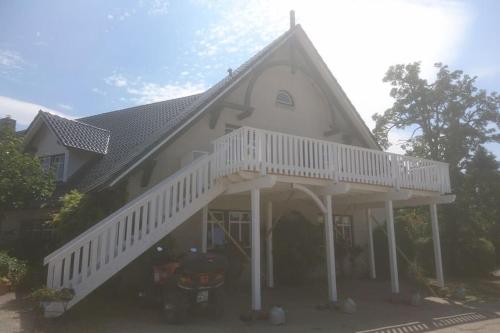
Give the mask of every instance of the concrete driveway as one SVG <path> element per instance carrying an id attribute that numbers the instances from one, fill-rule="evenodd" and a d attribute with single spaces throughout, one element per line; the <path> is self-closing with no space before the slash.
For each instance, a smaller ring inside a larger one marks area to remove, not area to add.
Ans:
<path id="1" fill-rule="evenodd" d="M 387 282 L 363 281 L 341 281 L 339 288 L 342 297 L 351 297 L 357 302 L 357 312 L 353 314 L 344 314 L 334 310 L 318 310 L 316 306 L 326 299 L 326 286 L 319 285 L 296 288 L 283 287 L 263 292 L 265 306 L 280 305 L 287 311 L 287 324 L 283 326 L 271 326 L 266 321 L 244 322 L 238 318 L 249 308 L 249 290 L 243 289 L 230 293 L 227 298 L 225 316 L 218 322 L 201 315 L 193 317 L 187 325 L 173 326 L 164 323 L 159 312 L 155 309 L 138 307 L 135 302 L 118 297 L 101 294 L 94 295 L 72 310 L 62 318 L 51 322 L 36 320 L 28 303 L 15 299 L 12 294 L 0 297 L 0 332 L 118 332 L 122 333 L 145 332 L 256 332 L 344 332 L 397 333 L 424 332 L 500 332 L 500 301 L 478 304 L 462 304 L 445 300 L 441 298 L 427 297 L 421 306 L 416 307 L 402 303 L 393 303 L 389 301 L 389 286 Z"/>

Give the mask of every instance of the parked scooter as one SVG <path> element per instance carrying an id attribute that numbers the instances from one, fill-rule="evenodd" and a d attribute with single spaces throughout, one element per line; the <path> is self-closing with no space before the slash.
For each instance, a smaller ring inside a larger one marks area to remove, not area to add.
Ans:
<path id="1" fill-rule="evenodd" d="M 153 261 L 153 283 L 147 292 L 139 293 L 142 298 L 156 301 L 161 304 L 165 318 L 168 323 L 182 323 L 186 321 L 189 312 L 201 309 L 209 311 L 216 318 L 220 317 L 224 310 L 224 295 L 223 288 L 227 264 L 225 257 L 214 253 L 200 253 L 195 248 L 175 259 L 171 258 L 162 246 L 156 246 L 156 255 Z"/>

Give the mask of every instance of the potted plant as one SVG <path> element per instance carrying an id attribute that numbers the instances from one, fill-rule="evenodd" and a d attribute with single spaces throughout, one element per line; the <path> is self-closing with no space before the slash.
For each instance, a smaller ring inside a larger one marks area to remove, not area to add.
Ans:
<path id="1" fill-rule="evenodd" d="M 44 287 L 39 289 L 35 291 L 31 294 L 32 299 L 40 303 L 43 310 L 44 317 L 49 318 L 53 318 L 57 317 L 61 315 L 66 311 L 68 302 L 73 298 L 75 293 L 72 289 L 66 288 L 60 289 L 58 290 Z"/>

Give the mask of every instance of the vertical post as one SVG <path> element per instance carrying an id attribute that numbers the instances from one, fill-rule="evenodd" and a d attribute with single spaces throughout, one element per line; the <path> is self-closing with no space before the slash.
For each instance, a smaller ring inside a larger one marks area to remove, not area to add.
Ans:
<path id="1" fill-rule="evenodd" d="M 390 263 L 391 283 L 391 288 L 393 293 L 399 293 L 399 284 L 398 273 L 397 260 L 396 243 L 394 227 L 393 204 L 392 200 L 386 200 L 385 204 L 386 222 L 388 242 L 389 254 Z"/>
<path id="2" fill-rule="evenodd" d="M 266 222 L 267 230 L 266 234 L 267 260 L 266 259 L 267 265 L 267 285 L 270 289 L 274 287 L 274 283 L 273 250 L 273 237 L 272 233 L 273 223 L 272 219 L 273 215 L 272 210 L 272 203 L 273 202 L 269 201 L 267 207 L 267 218 Z"/>
<path id="3" fill-rule="evenodd" d="M 336 278 L 335 257 L 334 241 L 333 224 L 332 195 L 326 195 L 324 198 L 324 203 L 326 207 L 326 211 L 324 220 L 325 226 L 325 234 L 326 262 L 328 277 L 328 288 L 329 292 L 328 297 L 330 302 L 336 302 L 337 300 Z"/>
<path id="4" fill-rule="evenodd" d="M 373 228 L 371 214 L 371 209 L 367 208 L 369 209 L 366 209 L 366 217 L 368 229 L 368 233 L 369 239 L 368 237 L 369 245 L 369 258 L 370 274 L 370 278 L 372 279 L 376 279 L 376 271 L 375 262 L 374 251 L 373 232 Z"/>
<path id="5" fill-rule="evenodd" d="M 435 262 L 436 274 L 436 278 L 438 282 L 439 287 L 444 287 L 444 280 L 442 264 L 440 241 L 439 229 L 437 213 L 437 208 L 436 204 L 431 204 L 430 207 L 431 222 L 432 228 L 432 234 L 434 250 Z"/>
<path id="6" fill-rule="evenodd" d="M 208 224 L 208 205 L 207 205 L 202 208 L 202 229 L 201 238 L 202 236 L 201 243 L 201 247 L 202 253 L 206 253 L 207 251 L 207 244 Z"/>
<path id="7" fill-rule="evenodd" d="M 261 285 L 260 252 L 260 189 L 251 189 L 251 216 L 252 220 L 251 229 L 251 267 L 252 301 L 252 310 L 257 311 L 261 311 Z"/>

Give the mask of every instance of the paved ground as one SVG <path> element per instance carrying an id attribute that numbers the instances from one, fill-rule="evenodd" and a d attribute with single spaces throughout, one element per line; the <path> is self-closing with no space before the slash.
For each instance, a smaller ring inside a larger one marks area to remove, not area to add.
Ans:
<path id="1" fill-rule="evenodd" d="M 159 313 L 154 309 L 139 308 L 134 302 L 103 295 L 95 295 L 73 309 L 64 318 L 49 322 L 37 320 L 30 308 L 30 304 L 16 298 L 11 294 L 0 297 L 0 332 L 118 332 L 122 333 L 149 332 L 255 332 L 347 332 L 386 333 L 435 332 L 472 332 L 487 333 L 500 332 L 500 301 L 466 305 L 428 296 L 420 307 L 416 307 L 402 303 L 389 303 L 388 284 L 384 282 L 360 281 L 340 283 L 341 297 L 352 297 L 357 303 L 358 311 L 354 314 L 344 314 L 334 310 L 318 310 L 316 306 L 325 300 L 326 292 L 324 286 L 313 286 L 297 288 L 284 287 L 264 292 L 264 304 L 268 306 L 275 305 L 282 305 L 287 310 L 287 325 L 278 327 L 271 326 L 265 321 L 249 323 L 242 322 L 238 316 L 250 307 L 248 290 L 235 291 L 227 297 L 226 312 L 221 320 L 215 321 L 203 316 L 194 317 L 189 324 L 181 326 L 171 326 L 164 323 Z"/>

